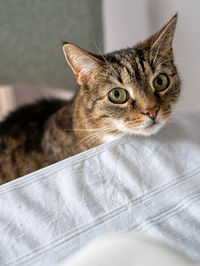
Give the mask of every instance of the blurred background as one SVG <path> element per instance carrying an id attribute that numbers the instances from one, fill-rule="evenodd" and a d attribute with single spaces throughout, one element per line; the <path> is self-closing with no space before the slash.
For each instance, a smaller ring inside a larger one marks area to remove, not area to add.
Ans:
<path id="1" fill-rule="evenodd" d="M 200 20 L 199 12 L 200 8 L 200 0 L 194 0 L 101 0 L 24 0 L 0 0 L 0 119 L 4 118 L 7 113 L 18 106 L 42 97 L 56 97 L 67 98 L 72 97 L 77 87 L 73 73 L 65 60 L 62 50 L 62 41 L 72 42 L 84 49 L 94 52 L 107 52 L 133 45 L 139 41 L 144 39 L 159 30 L 177 11 L 179 16 L 177 29 L 174 42 L 175 60 L 182 78 L 182 95 L 176 109 L 177 112 L 185 111 L 199 104 L 200 90 L 199 86 L 200 66 L 200 34 L 199 30 Z"/>

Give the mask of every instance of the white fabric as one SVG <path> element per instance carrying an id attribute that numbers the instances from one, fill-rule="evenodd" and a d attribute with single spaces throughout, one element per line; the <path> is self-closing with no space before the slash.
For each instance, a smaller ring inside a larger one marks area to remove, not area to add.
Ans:
<path id="1" fill-rule="evenodd" d="M 91 243 L 85 247 L 77 254 L 73 256 L 65 262 L 59 266 L 162 266 L 198 266 L 181 254 L 161 241 L 156 239 L 140 233 L 136 233 L 131 231 L 132 232 L 123 232 L 111 233 Z"/>
<path id="2" fill-rule="evenodd" d="M 111 231 L 130 230 L 142 231 L 162 239 L 196 261 L 200 260 L 200 107 L 192 112 L 179 116 L 170 123 L 158 134 L 150 138 L 124 138 L 105 145 L 100 146 L 1 186 L 0 187 L 0 265 L 53 265 L 73 254 L 91 240 Z"/>

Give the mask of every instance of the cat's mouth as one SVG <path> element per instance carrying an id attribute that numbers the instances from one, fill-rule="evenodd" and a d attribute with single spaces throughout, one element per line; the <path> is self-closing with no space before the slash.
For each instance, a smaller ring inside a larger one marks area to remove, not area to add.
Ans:
<path id="1" fill-rule="evenodd" d="M 150 125 L 147 125 L 145 129 L 149 128 L 153 128 L 157 127 L 160 123 L 158 121 L 152 120 L 154 121 L 151 121 Z"/>
<path id="2" fill-rule="evenodd" d="M 146 127 L 147 128 L 151 128 L 155 127 L 158 123 L 157 121 L 152 121 L 151 124 Z"/>

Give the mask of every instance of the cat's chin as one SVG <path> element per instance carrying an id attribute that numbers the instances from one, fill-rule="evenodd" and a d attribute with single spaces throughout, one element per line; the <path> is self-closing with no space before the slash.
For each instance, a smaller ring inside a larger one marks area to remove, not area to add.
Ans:
<path id="1" fill-rule="evenodd" d="M 159 130 L 163 127 L 165 123 L 156 123 L 154 124 L 153 124 L 141 130 L 139 130 L 135 133 L 138 135 L 146 136 L 150 136 L 155 134 L 158 133 Z"/>

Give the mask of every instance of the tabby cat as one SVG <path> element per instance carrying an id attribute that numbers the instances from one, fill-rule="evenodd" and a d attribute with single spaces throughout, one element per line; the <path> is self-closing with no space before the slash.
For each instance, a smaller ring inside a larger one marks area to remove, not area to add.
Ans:
<path id="1" fill-rule="evenodd" d="M 22 107 L 10 114 L 0 125 L 0 184 L 4 183 L 43 167 L 101 144 L 115 139 L 125 135 L 150 135 L 156 133 L 167 121 L 178 98 L 180 90 L 180 80 L 174 63 L 172 47 L 173 38 L 177 21 L 177 15 L 175 15 L 160 31 L 132 48 L 123 49 L 106 55 L 98 55 L 87 52 L 71 43 L 64 43 L 63 48 L 65 56 L 75 75 L 80 88 L 75 96 L 71 101 L 57 100 L 42 100 L 36 103 Z"/>

